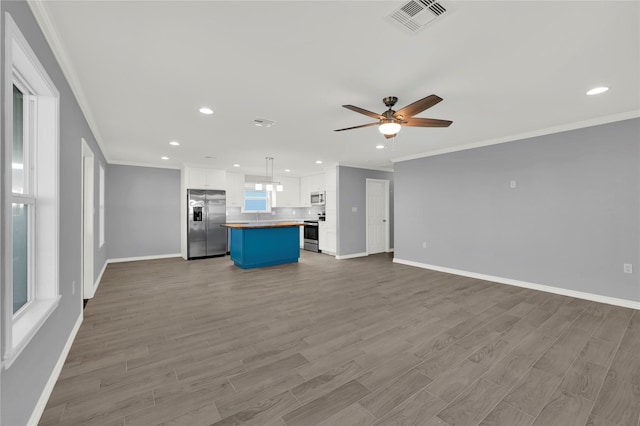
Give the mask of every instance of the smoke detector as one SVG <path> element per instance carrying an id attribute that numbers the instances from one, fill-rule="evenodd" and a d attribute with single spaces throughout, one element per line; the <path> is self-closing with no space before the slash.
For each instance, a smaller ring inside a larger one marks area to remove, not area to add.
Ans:
<path id="1" fill-rule="evenodd" d="M 253 120 L 254 125 L 261 127 L 271 127 L 275 122 L 275 121 L 263 118 L 257 118 Z"/>
<path id="2" fill-rule="evenodd" d="M 449 4 L 445 7 L 442 2 L 431 0 L 412 0 L 407 3 L 387 16 L 387 20 L 407 33 L 414 34 L 418 32 L 426 26 L 446 14 L 450 13 L 450 9 Z"/>

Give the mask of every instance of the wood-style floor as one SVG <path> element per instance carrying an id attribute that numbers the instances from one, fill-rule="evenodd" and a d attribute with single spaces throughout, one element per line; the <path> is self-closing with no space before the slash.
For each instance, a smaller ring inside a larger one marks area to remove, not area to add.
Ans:
<path id="1" fill-rule="evenodd" d="M 234 267 L 228 257 L 194 261 L 175 259 L 109 264 L 95 298 L 88 303 L 83 323 L 42 418 L 41 425 L 186 425 L 334 426 L 401 425 L 559 425 L 638 426 L 640 414 L 640 311 L 394 264 L 388 255 L 338 261 L 326 255 L 303 252 L 300 263 L 249 271 Z"/>

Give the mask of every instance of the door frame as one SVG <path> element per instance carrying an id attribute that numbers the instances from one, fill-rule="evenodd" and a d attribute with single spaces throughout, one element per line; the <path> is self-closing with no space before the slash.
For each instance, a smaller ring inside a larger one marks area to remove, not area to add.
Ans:
<path id="1" fill-rule="evenodd" d="M 95 292 L 94 283 L 94 250 L 95 230 L 94 215 L 95 207 L 94 203 L 95 181 L 95 155 L 84 138 L 81 138 L 81 146 L 81 212 L 81 300 L 93 298 Z"/>
<path id="2" fill-rule="evenodd" d="M 367 255 L 369 255 L 369 229 L 368 225 L 369 215 L 369 202 L 368 202 L 370 187 L 370 183 L 374 182 L 383 183 L 384 185 L 384 206 L 385 218 L 384 241 L 385 239 L 384 252 L 390 252 L 390 223 L 389 219 L 390 215 L 390 195 L 389 191 L 390 187 L 390 180 L 366 178 L 365 203 L 365 229 L 366 233 L 365 250 Z"/>

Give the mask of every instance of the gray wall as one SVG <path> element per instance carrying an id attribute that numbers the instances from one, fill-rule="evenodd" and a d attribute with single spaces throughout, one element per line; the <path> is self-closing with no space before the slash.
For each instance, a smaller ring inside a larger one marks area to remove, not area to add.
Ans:
<path id="1" fill-rule="evenodd" d="M 366 252 L 366 178 L 373 179 L 389 180 L 390 200 L 390 248 L 394 248 L 394 173 L 374 170 L 342 166 L 337 167 L 337 209 L 338 213 L 337 228 L 338 239 L 337 244 L 337 255 L 342 256 Z M 353 212 L 351 207 L 356 207 L 357 211 Z"/>
<path id="2" fill-rule="evenodd" d="M 180 170 L 118 165 L 108 165 L 106 172 L 106 233 L 108 241 L 108 258 L 113 259 L 146 256 L 174 254 L 180 253 Z"/>
<path id="3" fill-rule="evenodd" d="M 73 281 L 78 288 L 81 282 L 81 202 L 81 138 L 85 138 L 94 152 L 97 160 L 104 165 L 105 160 L 66 80 L 59 67 L 26 2 L 22 1 L 3 1 L 0 5 L 3 23 L 1 41 L 2 50 L 1 61 L 2 78 L 4 79 L 4 13 L 9 12 L 60 92 L 60 177 L 59 181 L 60 195 L 60 224 L 59 281 L 61 296 L 60 304 L 9 369 L 0 371 L 0 402 L 1 406 L 0 425 L 24 425 L 30 417 L 81 312 L 81 291 L 72 292 Z M 106 259 L 106 246 L 99 250 L 97 238 L 94 254 L 95 274 L 98 275 Z M 96 163 L 95 188 L 95 210 L 98 211 L 98 166 Z M 3 178 L 11 171 L 2 169 Z M 98 220 L 93 234 L 98 235 Z M 4 204 L 0 212 L 9 211 Z M 6 144 L 3 133 L 2 147 Z"/>
<path id="4" fill-rule="evenodd" d="M 624 121 L 443 155 L 397 163 L 395 167 L 396 189 L 395 256 L 400 259 L 635 301 L 640 301 L 640 284 L 638 278 L 640 263 L 640 119 Z M 634 264 L 634 274 L 623 274 L 623 263 Z M 510 189 L 511 180 L 516 180 L 516 188 Z"/>

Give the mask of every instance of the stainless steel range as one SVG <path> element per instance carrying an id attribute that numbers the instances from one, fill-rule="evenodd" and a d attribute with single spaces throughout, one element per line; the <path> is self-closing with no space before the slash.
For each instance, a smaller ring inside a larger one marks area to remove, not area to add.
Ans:
<path id="1" fill-rule="evenodd" d="M 319 233 L 318 220 L 304 220 L 304 249 L 310 251 L 316 252 L 320 252 L 318 238 L 319 240 Z"/>

